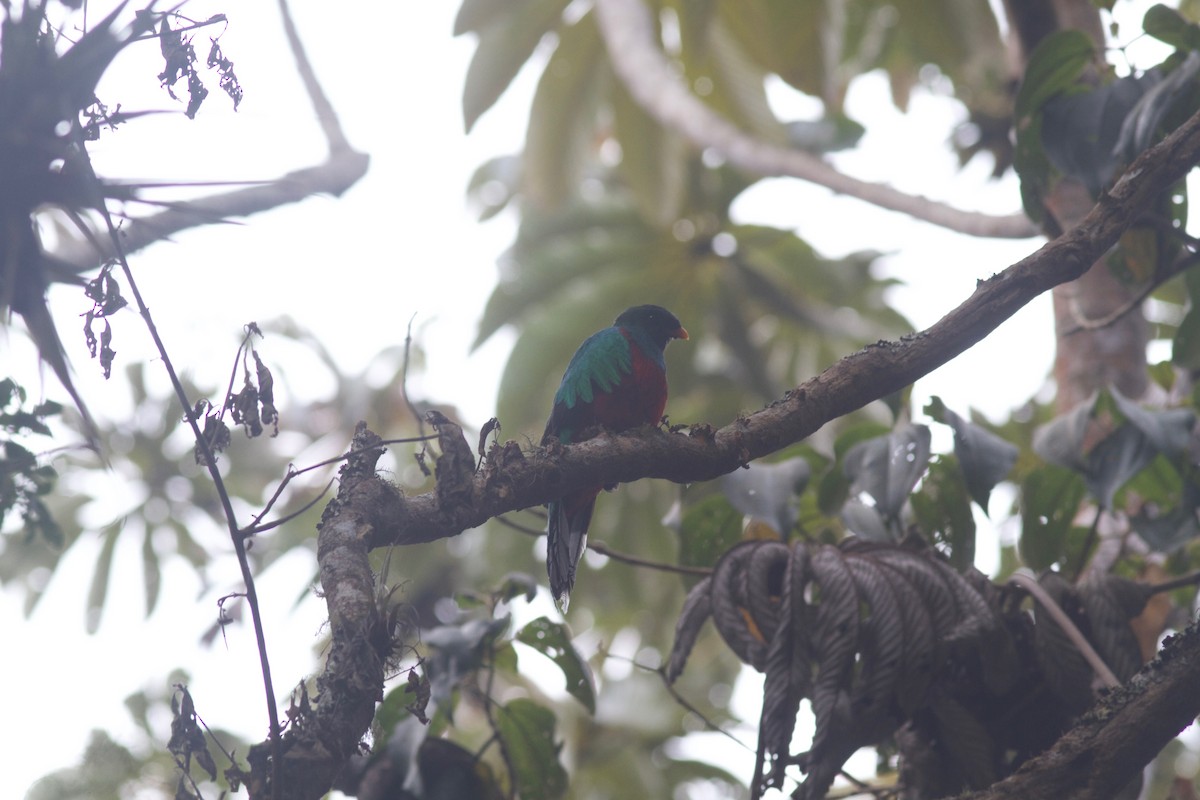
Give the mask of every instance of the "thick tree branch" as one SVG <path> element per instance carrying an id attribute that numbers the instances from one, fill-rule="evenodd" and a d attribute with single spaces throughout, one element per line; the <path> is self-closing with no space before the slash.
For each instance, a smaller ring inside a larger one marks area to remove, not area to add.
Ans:
<path id="1" fill-rule="evenodd" d="M 318 701 L 310 714 L 296 715 L 284 737 L 278 796 L 294 800 L 317 800 L 325 795 L 370 726 L 376 702 L 382 699 L 384 668 L 391 645 L 390 635 L 376 605 L 375 580 L 363 534 L 378 520 L 372 519 L 373 495 L 380 490 L 374 468 L 383 451 L 379 437 L 360 424 L 352 444 L 356 454 L 349 458 L 339 473 L 340 485 L 336 498 L 327 505 L 318 530 L 318 559 L 321 583 L 329 613 L 330 642 L 324 671 L 317 681 Z M 252 769 L 249 787 L 252 798 L 272 797 L 268 741 L 251 748 L 249 759 Z"/>
<path id="2" fill-rule="evenodd" d="M 1015 774 L 986 790 L 965 795 L 959 800 L 1106 800 L 1135 778 L 1165 745 L 1194 720 L 1200 707 L 1200 634 L 1193 623 L 1186 632 L 1169 640 L 1157 657 L 1125 684 L 1109 693 L 1049 750 L 1024 764 Z"/>
<path id="3" fill-rule="evenodd" d="M 425 542 L 457 534 L 502 513 L 536 505 L 575 489 L 655 477 L 683 483 L 712 479 L 807 437 L 826 423 L 910 384 L 970 348 L 1036 296 L 1078 276 L 1112 247 L 1150 199 L 1186 174 L 1200 159 L 1200 117 L 1199 113 L 1161 143 L 1141 156 L 1078 226 L 1007 269 L 978 284 L 973 295 L 928 329 L 895 341 L 880 341 L 848 356 L 771 405 L 714 431 L 710 426 L 693 426 L 688 433 L 671 434 L 647 429 L 616 435 L 603 435 L 582 444 L 523 452 L 514 441 L 492 449 L 481 471 L 445 470 L 438 480 L 454 482 L 427 494 L 406 497 L 393 488 L 383 494 L 390 507 L 379 514 L 385 522 L 369 531 L 371 546 Z M 456 502 L 442 503 L 438 498 L 451 496 Z M 438 431 L 447 436 L 445 422 Z"/>
<path id="4" fill-rule="evenodd" d="M 663 126 L 678 133 L 698 148 L 714 150 L 734 166 L 757 175 L 797 177 L 883 208 L 899 212 L 968 235 L 999 238 L 1027 238 L 1039 235 L 1039 229 L 1023 214 L 999 216 L 967 211 L 925 197 L 904 193 L 887 184 L 865 181 L 843 174 L 824 161 L 808 153 L 761 141 L 741 130 L 693 96 L 654 41 L 652 19 L 642 0 L 594 0 L 597 18 L 614 70 L 635 101 Z"/>

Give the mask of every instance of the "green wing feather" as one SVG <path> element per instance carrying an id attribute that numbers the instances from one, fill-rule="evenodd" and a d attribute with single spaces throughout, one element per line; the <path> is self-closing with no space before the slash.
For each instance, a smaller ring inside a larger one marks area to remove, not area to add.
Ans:
<path id="1" fill-rule="evenodd" d="M 555 405 L 561 404 L 571 410 L 581 403 L 592 403 L 596 392 L 605 393 L 612 391 L 632 369 L 632 354 L 628 340 L 616 327 L 603 330 L 589 337 L 580 347 L 570 361 L 555 397 Z"/>

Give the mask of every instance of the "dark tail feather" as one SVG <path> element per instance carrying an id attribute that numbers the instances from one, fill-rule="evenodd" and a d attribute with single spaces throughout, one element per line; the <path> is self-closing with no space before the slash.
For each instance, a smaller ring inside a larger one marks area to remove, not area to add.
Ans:
<path id="1" fill-rule="evenodd" d="M 561 611 L 565 613 L 569 604 L 569 595 L 575 581 L 577 565 L 586 547 L 586 535 L 599 489 L 563 498 L 548 504 L 547 568 L 552 594 Z"/>

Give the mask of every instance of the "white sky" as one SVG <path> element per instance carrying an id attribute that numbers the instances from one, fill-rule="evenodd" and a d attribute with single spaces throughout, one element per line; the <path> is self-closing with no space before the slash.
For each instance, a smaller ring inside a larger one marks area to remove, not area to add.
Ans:
<path id="1" fill-rule="evenodd" d="M 395 4 L 368 0 L 347 14 L 328 4 L 293 3 L 298 27 L 352 143 L 372 157 L 370 173 L 341 200 L 320 198 L 253 218 L 246 225 L 194 230 L 131 260 L 171 356 L 200 382 L 223 383 L 242 323 L 288 314 L 315 333 L 352 373 L 384 346 L 402 343 L 407 322 L 415 313 L 430 366 L 413 387 L 417 396 L 454 400 L 474 425 L 490 417 L 498 374 L 510 339 L 503 335 L 471 357 L 466 352 L 495 275 L 494 261 L 515 230 L 507 217 L 479 226 L 466 207 L 463 191 L 472 169 L 488 157 L 518 150 L 536 71 L 528 69 L 468 139 L 463 134 L 458 100 L 473 41 L 450 38 L 455 2 Z M 253 739 L 267 733 L 253 638 L 247 626 L 232 629 L 228 646 L 197 650 L 196 639 L 213 622 L 215 597 L 238 586 L 236 573 L 212 574 L 220 590 L 198 598 L 199 584 L 189 569 L 167 560 L 160 610 L 144 621 L 138 542 L 122 541 L 104 621 L 95 637 L 84 634 L 84 598 L 99 544 L 84 541 L 69 552 L 37 614 L 26 621 L 15 593 L 0 593 L 0 623 L 6 650 L 0 677 L 10 690 L 4 716 L 19 723 L 0 726 L 0 797 L 19 797 L 36 777 L 65 764 L 81 749 L 92 727 L 107 727 L 120 738 L 132 726 L 121 702 L 129 692 L 162 682 L 170 669 L 187 663 L 197 704 L 210 723 L 234 726 L 261 720 L 261 730 L 240 729 Z M 215 90 L 194 122 L 177 115 L 135 121 L 102 141 L 95 155 L 101 174 L 158 179 L 268 178 L 319 161 L 324 146 L 282 40 L 274 4 L 194 0 L 185 9 L 197 20 L 224 11 L 233 19 L 221 42 L 247 93 L 237 114 Z M 894 293 L 895 302 L 917 327 L 925 327 L 970 294 L 976 283 L 1033 250 L 1032 243 L 966 239 L 793 181 L 775 180 L 747 193 L 735 209 L 746 220 L 793 227 L 828 256 L 870 248 L 888 252 L 887 267 L 908 283 Z M 974 208 L 1005 214 L 1019 207 L 1015 181 L 989 182 L 982 162 L 960 173 L 943 139 L 958 113 L 950 103 L 918 92 L 908 119 L 893 111 L 882 79 L 857 84 L 847 110 L 868 125 L 862 152 L 838 159 L 847 172 Z M 1049 303 L 1043 297 L 962 358 L 919 383 L 918 395 L 939 394 L 961 414 L 973 405 L 996 419 L 1040 389 L 1051 360 Z M 273 671 L 280 694 L 311 669 L 323 604 L 312 598 L 291 610 L 300 580 L 314 569 L 310 554 L 297 550 L 260 579 Z M 101 98 L 134 109 L 162 105 L 156 44 L 150 42 L 129 52 L 100 87 Z M 105 384 L 77 337 L 66 341 L 82 391 L 99 415 L 128 413 L 119 373 Z M 129 312 L 114 323 L 121 362 L 154 358 L 138 318 Z M 51 296 L 61 330 L 76 331 L 84 298 L 59 288 Z M 0 342 L 0 375 L 32 364 L 32 350 L 20 336 Z M 48 379 L 47 395 L 63 396 Z"/>

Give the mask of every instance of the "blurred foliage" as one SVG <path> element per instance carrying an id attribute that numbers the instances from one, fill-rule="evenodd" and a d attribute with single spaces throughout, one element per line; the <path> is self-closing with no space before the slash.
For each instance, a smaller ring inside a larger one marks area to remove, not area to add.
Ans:
<path id="1" fill-rule="evenodd" d="M 692 340 L 668 353 L 673 421 L 728 420 L 768 402 L 863 344 L 911 330 L 891 305 L 870 251 L 832 259 L 817 252 L 796 232 L 740 219 L 735 202 L 761 178 L 739 173 L 659 127 L 616 81 L 589 5 L 555 0 L 465 0 L 455 27 L 479 40 L 462 98 L 468 128 L 494 104 L 527 62 L 540 71 L 523 153 L 497 157 L 478 168 L 468 191 L 482 218 L 515 211 L 520 224 L 479 327 L 476 345 L 509 327 L 518 335 L 504 372 L 496 413 L 509 436 L 538 434 L 560 374 L 578 343 L 630 304 L 652 302 L 670 307 L 688 327 Z M 507 520 L 525 533 L 493 523 L 445 542 L 406 549 L 396 568 L 388 552 L 374 554 L 384 596 L 393 590 L 419 640 L 407 642 L 376 715 L 372 750 L 348 777 L 359 797 L 669 797 L 703 784 L 711 796 L 742 797 L 745 789 L 724 768 L 679 755 L 688 732 L 740 725 L 729 699 L 743 667 L 719 638 L 703 632 L 673 698 L 660 671 L 691 576 L 635 567 L 592 553 L 583 560 L 576 601 L 566 622 L 540 616 L 548 606 L 541 580 L 522 575 L 538 563 L 543 515 L 529 510 Z M 1173 574 L 1189 570 L 1197 550 L 1193 373 L 1200 362 L 1199 284 L 1191 271 L 1156 291 L 1156 337 L 1174 341 L 1173 363 L 1159 364 L 1154 376 L 1176 409 L 1156 412 L 1107 393 L 1069 419 L 1051 420 L 1047 406 L 1032 403 L 998 425 L 933 402 L 924 423 L 904 392 L 726 480 L 688 488 L 640 482 L 598 502 L 592 538 L 644 560 L 706 568 L 744 539 L 836 543 L 850 534 L 887 541 L 919 533 L 961 569 L 974 562 L 977 518 L 1002 518 L 1001 575 L 1022 564 L 1075 576 L 1079 565 L 1116 549 L 1127 572 L 1162 556 Z M 1061 157 L 1080 129 L 1041 118 L 1048 103 L 1075 87 L 1083 48 L 1067 41 L 1067 53 L 1014 98 L 999 27 L 986 0 L 794 4 L 780 0 L 654 2 L 662 44 L 696 94 L 743 129 L 764 140 L 821 153 L 856 147 L 863 126 L 846 115 L 845 95 L 864 73 L 882 69 L 900 108 L 922 87 L 952 95 L 968 120 L 952 133 L 964 158 L 988 151 L 999 174 L 1009 165 L 1013 107 L 1051 136 L 1017 139 L 1023 189 L 1032 194 L 1064 170 L 1088 171 L 1100 185 L 1113 165 L 1066 163 Z M 23 591 L 32 612 L 65 553 L 83 543 L 97 553 L 86 603 L 89 630 L 100 622 L 121 540 L 139 544 L 147 614 L 161 600 L 164 563 L 178 559 L 196 571 L 207 594 L 226 591 L 209 576 L 229 546 L 218 495 L 192 456 L 194 442 L 155 364 L 118 364 L 134 410 L 123 424 L 99 431 L 113 469 L 98 473 L 69 453 L 36 450 L 51 405 L 26 410 L 19 386 L 3 395 L 5 513 L 45 505 L 34 535 L 8 518 L 0 546 L 0 585 Z M 349 375 L 299 323 L 266 324 L 259 356 L 273 375 L 279 436 L 251 439 L 232 431 L 220 465 L 241 523 L 259 514 L 289 471 L 339 454 L 359 418 L 388 435 L 413 435 L 419 426 L 404 391 L 404 375 L 421 366 L 420 347 L 385 349 L 363 373 Z M 99 733 L 80 766 L 47 776 L 33 797 L 125 796 L 134 788 L 169 796 L 180 778 L 165 755 L 171 732 L 149 722 L 177 696 L 163 684 L 128 704 L 148 740 L 128 748 Z M 296 548 L 313 548 L 321 489 L 335 466 L 289 484 L 267 521 L 297 515 L 250 550 L 256 573 Z M 780 83 L 817 100 L 816 119 L 778 119 L 767 91 Z M 408 493 L 430 488 L 414 457 L 423 449 L 395 447 L 387 468 Z M 1157 14 L 1152 33 L 1185 49 L 1194 47 L 1190 24 Z M 330 389 L 318 399 L 294 397 L 288 374 L 323 374 Z M 1184 85 L 1140 118 L 1162 122 L 1193 99 Z M 1144 280 L 1178 252 L 1162 245 L 1152 252 L 1153 269 L 1126 259 L 1125 271 Z M 207 398 L 220 414 L 227 387 L 186 385 L 189 398 Z M 1139 107 L 1110 93 L 1084 101 L 1092 111 Z M 1171 197 L 1163 208 L 1177 222 L 1186 203 Z M 953 451 L 934 445 L 936 426 L 953 438 Z M 227 353 L 237 372 L 245 364 L 232 339 Z M 1187 57 L 1160 64 L 1165 82 Z M 1149 96 L 1148 70 L 1132 87 Z M 1162 132 L 1156 123 L 1133 151 Z"/>

